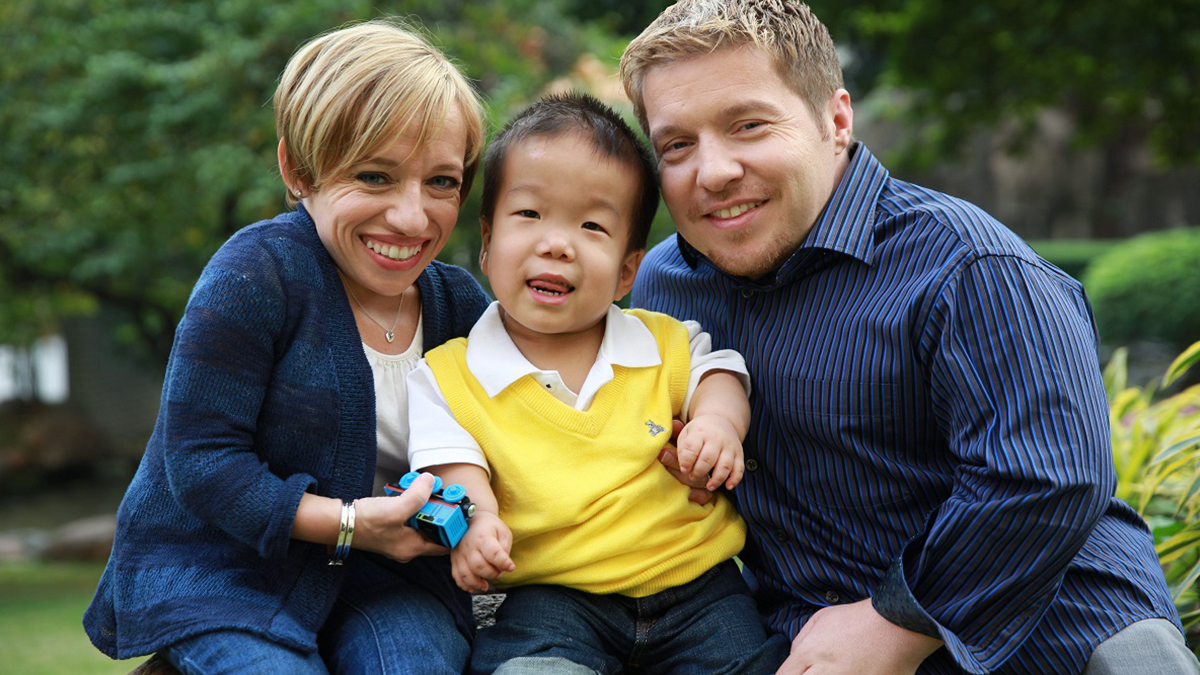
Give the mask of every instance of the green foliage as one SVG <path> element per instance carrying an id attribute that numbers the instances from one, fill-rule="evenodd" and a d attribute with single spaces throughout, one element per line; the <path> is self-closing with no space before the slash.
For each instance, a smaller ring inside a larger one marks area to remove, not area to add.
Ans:
<path id="1" fill-rule="evenodd" d="M 1069 112 L 1076 124 L 1076 142 L 1092 147 L 1119 138 L 1147 139 L 1158 158 L 1171 166 L 1200 164 L 1200 131 L 1195 112 L 1200 106 L 1200 5 L 1194 0 L 1163 0 L 1150 4 L 1134 0 L 1113 0 L 1102 3 L 1045 2 L 1041 0 L 992 0 L 964 4 L 947 0 L 871 0 L 849 3 L 815 0 L 809 3 L 841 44 L 848 45 L 853 55 L 848 72 L 857 98 L 878 86 L 897 87 L 914 92 L 909 119 L 924 126 L 918 157 L 928 163 L 963 149 L 963 141 L 972 131 L 1009 120 L 1017 123 L 1019 141 L 1027 140 L 1040 110 L 1049 105 Z"/>
<path id="2" fill-rule="evenodd" d="M 673 4 L 674 0 L 570 0 L 571 15 L 590 20 L 598 20 L 611 31 L 632 37 L 638 34 L 658 16 L 662 10 Z"/>
<path id="3" fill-rule="evenodd" d="M 5 671 L 25 675 L 57 675 L 63 673 L 78 675 L 123 675 L 134 669 L 145 657 L 114 662 L 91 645 L 81 627 L 81 617 L 93 594 L 102 569 L 100 565 L 68 564 L 7 564 L 0 565 L 0 633 L 5 637 L 0 642 L 0 663 L 4 664 Z"/>
<path id="4" fill-rule="evenodd" d="M 1084 284 L 1091 299 L 1101 334 L 1105 341 L 1118 344 L 1140 339 L 1156 339 L 1180 346 L 1189 344 L 1200 336 L 1200 228 L 1184 228 L 1146 234 L 1123 242 L 1094 260 L 1085 274 Z"/>
<path id="5" fill-rule="evenodd" d="M 1055 239 L 1047 240 L 1028 241 L 1029 245 L 1041 256 L 1053 264 L 1077 279 L 1082 279 L 1085 271 L 1094 259 L 1107 252 L 1115 246 L 1116 242 L 1109 240 L 1085 239 Z"/>
<path id="6" fill-rule="evenodd" d="M 1138 510 L 1152 527 L 1157 552 L 1174 599 L 1193 644 L 1200 638 L 1200 527 L 1200 384 L 1167 396 L 1161 396 L 1154 382 L 1141 388 L 1127 384 L 1126 353 L 1123 347 L 1115 353 L 1104 373 L 1109 397 L 1113 455 L 1118 478 L 1117 496 Z M 1177 381 L 1200 360 L 1200 342 L 1196 342 L 1179 356 L 1164 375 L 1161 386 L 1164 391 Z"/>
<path id="7" fill-rule="evenodd" d="M 53 329 L 62 316 L 93 311 L 99 302 L 123 310 L 130 319 L 126 333 L 157 361 L 165 360 L 179 315 L 202 265 L 228 236 L 241 227 L 285 209 L 275 158 L 276 140 L 270 103 L 277 78 L 291 53 L 308 38 L 350 21 L 397 14 L 419 18 L 442 47 L 476 77 L 500 120 L 574 65 L 581 52 L 613 54 L 615 38 L 565 16 L 566 0 L 384 0 L 295 0 L 284 4 L 247 0 L 188 0 L 157 4 L 134 0 L 13 0 L 0 4 L 0 39 L 6 51 L 0 62 L 0 342 L 25 343 Z M 443 257 L 472 265 L 478 250 L 477 193 L 463 210 L 462 226 Z"/>

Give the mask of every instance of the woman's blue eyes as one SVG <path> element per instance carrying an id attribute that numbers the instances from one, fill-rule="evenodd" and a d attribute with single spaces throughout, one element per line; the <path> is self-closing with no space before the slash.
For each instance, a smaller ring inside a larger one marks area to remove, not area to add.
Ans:
<path id="1" fill-rule="evenodd" d="M 356 180 L 363 184 L 372 187 L 381 187 L 387 185 L 390 181 L 389 175 L 378 172 L 363 172 L 356 175 Z M 434 177 L 429 180 L 429 184 L 438 189 L 443 190 L 457 190 L 461 183 L 456 177 L 443 175 Z"/>
<path id="2" fill-rule="evenodd" d="M 457 189 L 460 184 L 459 180 L 450 176 L 437 176 L 430 181 L 436 187 L 442 189 Z"/>

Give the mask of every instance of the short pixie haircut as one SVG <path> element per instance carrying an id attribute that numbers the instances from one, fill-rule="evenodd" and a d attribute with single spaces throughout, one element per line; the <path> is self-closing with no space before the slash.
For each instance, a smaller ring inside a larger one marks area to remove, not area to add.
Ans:
<path id="1" fill-rule="evenodd" d="M 807 105 L 813 114 L 819 116 L 834 93 L 843 87 L 843 75 L 834 44 L 826 28 L 811 12 L 808 6 L 794 0 L 681 0 L 663 11 L 639 36 L 629 43 L 620 61 L 620 73 L 626 93 L 634 104 L 634 111 L 643 129 L 649 133 L 644 103 L 644 81 L 647 71 L 654 65 L 710 53 L 722 48 L 753 45 L 769 55 L 779 76 Z"/>
<path id="2" fill-rule="evenodd" d="M 499 191 L 503 185 L 506 160 L 510 149 L 521 142 L 538 137 L 562 137 L 573 132 L 583 134 L 591 143 L 599 156 L 620 161 L 637 174 L 639 188 L 636 196 L 628 250 L 645 249 L 659 200 L 659 182 L 654 157 L 645 144 L 615 110 L 590 95 L 577 92 L 546 96 L 530 105 L 506 124 L 489 146 L 484 162 L 481 217 L 490 222 L 493 218 Z"/>
<path id="3" fill-rule="evenodd" d="M 370 155 L 379 145 L 416 123 L 418 131 L 417 149 L 438 131 L 451 110 L 457 105 L 468 133 L 460 195 L 465 199 L 477 168 L 483 142 L 483 108 L 478 94 L 459 69 L 412 26 L 395 19 L 379 19 L 344 27 L 316 37 L 296 51 L 285 68 L 273 99 L 277 131 L 293 174 L 289 178 L 314 190 Z M 288 202 L 294 205 L 296 199 L 289 193 Z"/>

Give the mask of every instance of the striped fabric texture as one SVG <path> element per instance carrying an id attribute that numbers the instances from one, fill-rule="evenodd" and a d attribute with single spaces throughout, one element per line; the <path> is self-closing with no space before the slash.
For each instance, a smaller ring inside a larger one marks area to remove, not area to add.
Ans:
<path id="1" fill-rule="evenodd" d="M 774 274 L 754 280 L 729 276 L 676 235 L 658 245 L 645 257 L 633 293 L 633 305 L 700 322 L 712 336 L 714 349 L 732 348 L 744 355 L 751 375 L 753 423 L 745 444 L 747 477 L 731 495 L 751 528 L 743 558 L 759 579 L 771 629 L 793 638 L 811 615 L 823 607 L 870 598 L 879 612 L 896 623 L 946 641 L 919 673 L 1081 673 L 1095 645 L 1133 621 L 1160 616 L 1179 624 L 1146 527 L 1133 510 L 1113 497 L 1116 480 L 1112 463 L 1106 398 L 1098 367 L 1097 336 L 1082 285 L 1035 254 L 1018 236 L 970 203 L 897 180 L 859 143 L 838 189 L 804 242 Z"/>

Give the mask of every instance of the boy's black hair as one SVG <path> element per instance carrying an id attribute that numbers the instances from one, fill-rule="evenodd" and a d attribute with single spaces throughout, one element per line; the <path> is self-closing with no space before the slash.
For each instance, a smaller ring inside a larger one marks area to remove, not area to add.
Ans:
<path id="1" fill-rule="evenodd" d="M 638 172 L 639 192 L 636 197 L 628 251 L 646 248 L 651 225 L 659 203 L 659 181 L 654 157 L 629 125 L 612 108 L 589 95 L 577 91 L 563 94 L 546 96 L 526 108 L 506 124 L 489 146 L 484 159 L 481 216 L 489 221 L 493 219 L 498 193 L 504 178 L 504 164 L 510 148 L 523 141 L 540 136 L 557 136 L 574 131 L 582 132 L 591 140 L 596 151 L 606 158 L 617 159 Z"/>

